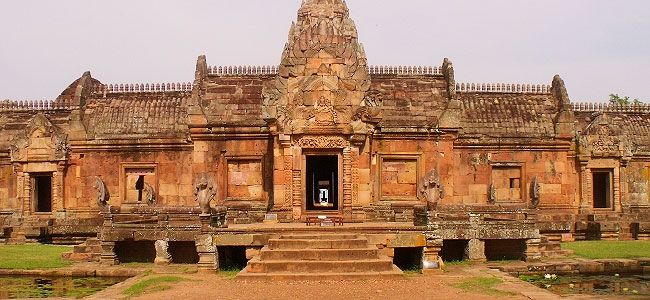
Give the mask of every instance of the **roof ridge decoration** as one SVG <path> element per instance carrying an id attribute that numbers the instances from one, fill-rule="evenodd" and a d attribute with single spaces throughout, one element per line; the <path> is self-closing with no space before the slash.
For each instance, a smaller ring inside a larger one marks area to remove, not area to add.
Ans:
<path id="1" fill-rule="evenodd" d="M 68 102 L 57 102 L 53 100 L 10 100 L 9 99 L 0 101 L 0 111 L 37 111 L 60 110 L 68 110 L 77 107 L 77 105 L 74 105 Z"/>
<path id="2" fill-rule="evenodd" d="M 543 84 L 498 83 L 457 83 L 456 88 L 457 92 L 474 93 L 519 93 L 542 94 L 549 94 L 552 92 L 551 85 Z"/>
<path id="3" fill-rule="evenodd" d="M 176 83 L 137 83 L 115 84 L 106 84 L 96 85 L 94 88 L 94 93 L 97 94 L 132 93 L 150 93 L 173 92 L 192 92 L 193 84 L 189 82 L 178 82 Z"/>
<path id="4" fill-rule="evenodd" d="M 397 65 L 372 65 L 367 67 L 370 75 L 443 75 L 441 66 L 425 66 L 421 65 L 417 66 Z M 277 75 L 279 71 L 279 66 L 266 65 L 258 66 L 208 66 L 207 71 L 209 75 L 226 76 L 244 76 L 267 75 Z"/>
<path id="5" fill-rule="evenodd" d="M 635 104 L 617 104 L 602 102 L 574 102 L 570 104 L 574 112 L 612 112 L 635 113 L 650 113 L 650 104 L 645 103 Z"/>

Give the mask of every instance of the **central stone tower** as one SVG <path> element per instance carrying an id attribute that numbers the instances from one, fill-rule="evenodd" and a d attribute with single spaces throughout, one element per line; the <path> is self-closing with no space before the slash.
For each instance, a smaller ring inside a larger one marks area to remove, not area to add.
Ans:
<path id="1" fill-rule="evenodd" d="M 363 100 L 370 86 L 366 55 L 362 46 L 359 42 L 356 26 L 349 16 L 349 11 L 345 2 L 341 0 L 305 0 L 299 10 L 297 23 L 292 24 L 279 68 L 279 73 L 275 81 L 267 85 L 264 90 L 265 119 L 277 123 L 278 132 L 284 134 L 342 134 L 365 133 L 365 128 L 354 117 L 360 107 L 364 105 Z"/>

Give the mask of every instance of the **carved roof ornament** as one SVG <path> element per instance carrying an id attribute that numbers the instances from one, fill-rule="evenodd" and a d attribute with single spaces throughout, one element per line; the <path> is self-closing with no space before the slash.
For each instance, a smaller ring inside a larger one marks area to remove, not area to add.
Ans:
<path id="1" fill-rule="evenodd" d="M 625 157 L 633 155 L 633 148 L 627 138 L 627 133 L 623 127 L 618 124 L 611 116 L 605 113 L 598 113 L 593 120 L 577 138 L 579 154 L 584 157 Z"/>
<path id="2" fill-rule="evenodd" d="M 11 151 L 11 158 L 12 162 L 45 161 L 63 161 L 67 160 L 69 152 L 69 148 L 67 135 L 60 129 L 51 123 L 49 119 L 42 113 L 38 113 L 32 118 L 23 132 L 12 139 L 10 147 Z"/>
<path id="3" fill-rule="evenodd" d="M 351 134 L 353 130 L 352 120 L 359 107 L 363 106 L 364 99 L 370 87 L 370 80 L 365 51 L 359 42 L 355 24 L 349 17 L 349 12 L 345 1 L 337 0 L 308 0 L 303 2 L 298 14 L 297 22 L 292 24 L 276 78 L 263 87 L 263 117 L 267 122 L 276 124 L 280 133 L 287 134 L 302 134 L 310 132 Z"/>

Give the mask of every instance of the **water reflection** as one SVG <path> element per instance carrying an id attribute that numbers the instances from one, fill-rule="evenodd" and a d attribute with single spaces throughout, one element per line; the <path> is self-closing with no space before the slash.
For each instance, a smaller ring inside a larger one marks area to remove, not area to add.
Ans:
<path id="1" fill-rule="evenodd" d="M 0 276 L 0 299 L 17 298 L 40 298 L 61 297 L 80 298 L 91 295 L 110 286 L 125 280 L 125 277 L 54 277 L 50 278 L 44 277 L 18 276 Z"/>

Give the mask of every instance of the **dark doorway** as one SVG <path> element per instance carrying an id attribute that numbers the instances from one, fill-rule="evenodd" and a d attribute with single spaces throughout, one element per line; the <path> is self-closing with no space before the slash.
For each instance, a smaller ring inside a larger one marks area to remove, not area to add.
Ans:
<path id="1" fill-rule="evenodd" d="M 314 211 L 335 211 L 339 209 L 338 196 L 338 156 L 307 156 L 306 161 L 307 174 L 306 175 L 306 209 Z"/>
<path id="2" fill-rule="evenodd" d="M 503 260 L 522 260 L 525 258 L 524 254 L 526 249 L 526 245 L 525 240 L 485 240 L 485 255 L 488 261 Z"/>
<path id="3" fill-rule="evenodd" d="M 52 174 L 39 174 L 34 177 L 34 198 L 36 206 L 35 209 L 36 212 L 52 212 Z"/>
<path id="4" fill-rule="evenodd" d="M 422 269 L 423 250 L 422 246 L 418 248 L 394 248 L 394 252 L 393 263 L 403 271 L 417 271 Z"/>
<path id="5" fill-rule="evenodd" d="M 607 170 L 603 171 L 593 171 L 593 208 L 611 208 L 612 188 L 612 172 Z"/>
<path id="6" fill-rule="evenodd" d="M 153 263 L 156 257 L 155 242 L 153 241 L 142 241 L 126 240 L 122 241 L 116 242 L 114 250 L 118 260 L 122 263 L 130 263 L 134 262 L 141 263 Z"/>
<path id="7" fill-rule="evenodd" d="M 246 247 L 234 246 L 226 246 L 222 247 L 217 247 L 219 271 L 238 271 L 243 270 L 246 266 L 248 262 L 246 255 Z"/>
<path id="8" fill-rule="evenodd" d="M 195 242 L 169 242 L 169 246 L 168 250 L 171 256 L 173 264 L 197 264 L 199 261 L 199 256 L 196 247 Z"/>
<path id="9" fill-rule="evenodd" d="M 466 249 L 467 249 L 469 242 L 468 240 L 453 240 L 443 240 L 443 245 L 440 252 L 440 256 L 442 257 L 443 261 L 447 262 L 462 261 L 467 259 Z"/>

